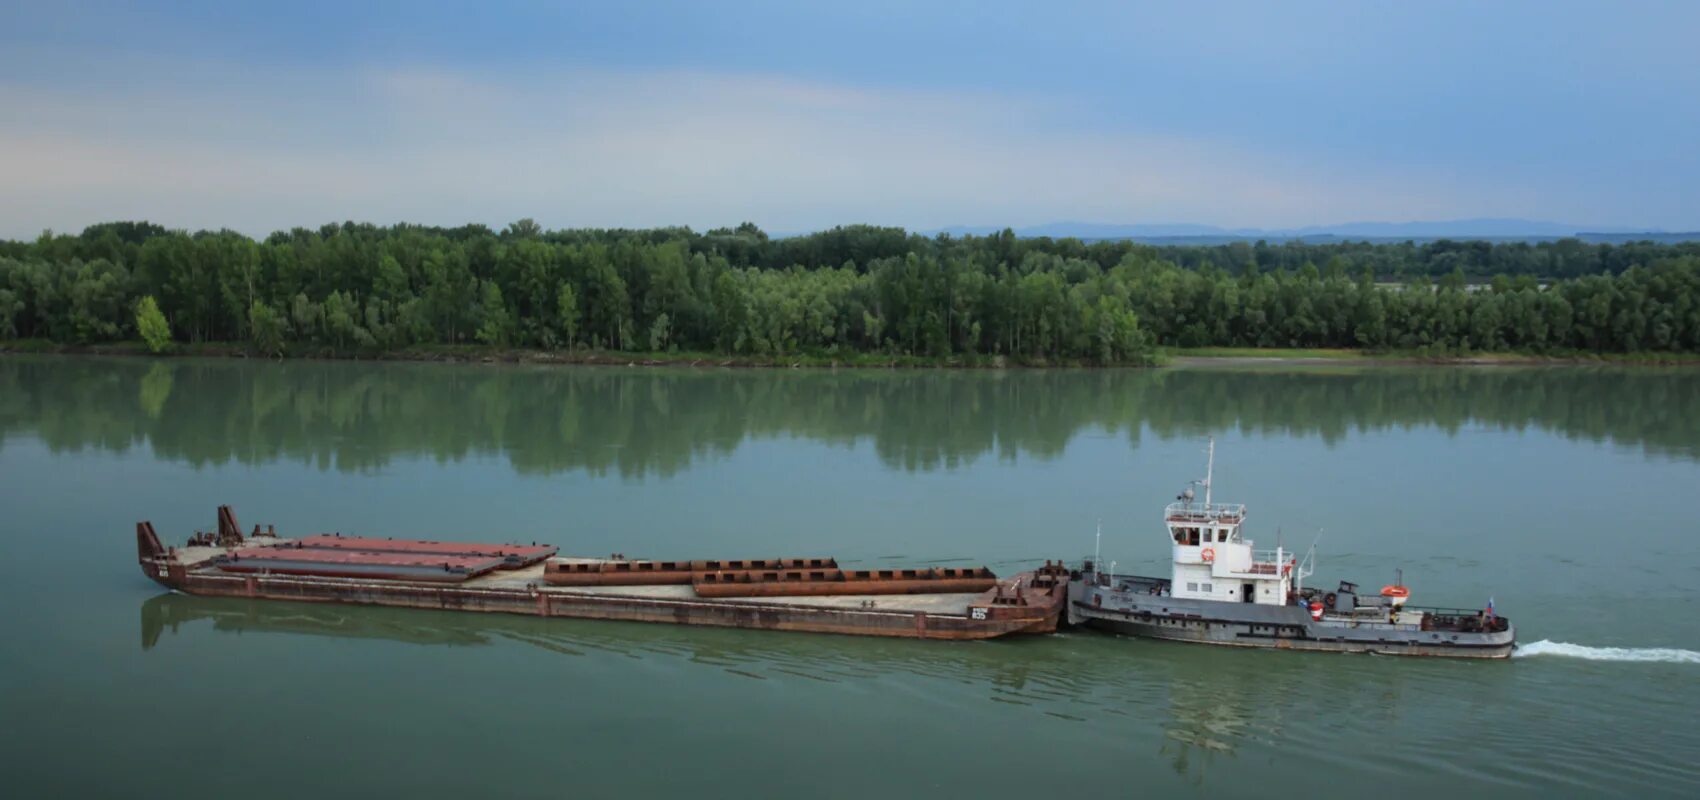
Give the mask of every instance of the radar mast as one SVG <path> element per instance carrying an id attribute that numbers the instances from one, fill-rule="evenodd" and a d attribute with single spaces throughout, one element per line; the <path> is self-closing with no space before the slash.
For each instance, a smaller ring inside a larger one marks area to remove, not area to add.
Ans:
<path id="1" fill-rule="evenodd" d="M 1214 447 L 1214 436 L 1208 437 L 1207 454 L 1207 473 L 1203 483 L 1205 494 L 1204 502 L 1207 510 L 1212 502 L 1212 496 L 1211 492 L 1212 486 L 1213 469 Z"/>

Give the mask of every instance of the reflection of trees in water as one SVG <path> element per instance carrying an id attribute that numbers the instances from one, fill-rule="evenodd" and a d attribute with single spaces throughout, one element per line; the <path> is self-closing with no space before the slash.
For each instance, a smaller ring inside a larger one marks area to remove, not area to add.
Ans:
<path id="1" fill-rule="evenodd" d="M 185 362 L 68 358 L 0 359 L 0 434 L 33 433 L 55 449 L 94 447 L 119 451 L 146 441 L 158 455 L 195 464 L 295 460 L 343 470 L 377 469 L 396 457 L 427 455 L 441 460 L 500 455 L 522 472 L 547 474 L 571 469 L 624 476 L 671 475 L 701 458 L 727 454 L 751 438 L 797 437 L 844 446 L 868 441 L 884 464 L 911 471 L 951 467 L 985 456 L 1052 458 L 1086 427 L 1098 427 L 1136 440 L 1144 429 L 1165 437 L 1233 429 L 1340 440 L 1353 431 L 1402 426 L 1536 428 L 1575 438 L 1631 445 L 1690 459 L 1700 455 L 1690 421 L 1700 409 L 1700 372 L 1682 370 L 1469 368 L 970 372 L 798 372 L 592 368 L 484 368 L 410 364 Z"/>

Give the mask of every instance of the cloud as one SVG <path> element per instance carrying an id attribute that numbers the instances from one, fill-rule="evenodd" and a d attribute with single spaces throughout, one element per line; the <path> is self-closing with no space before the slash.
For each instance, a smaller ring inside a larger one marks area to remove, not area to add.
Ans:
<path id="1" fill-rule="evenodd" d="M 334 71 L 300 67 L 285 71 L 186 63 L 171 65 L 145 89 L 0 85 L 0 104 L 30 110 L 0 122 L 0 235 L 25 238 L 47 227 L 72 231 L 95 221 L 144 218 L 179 228 L 230 227 L 252 234 L 340 219 L 438 224 L 501 223 L 530 216 L 551 227 L 687 224 L 701 228 L 752 219 L 770 230 L 799 231 L 861 221 L 923 228 L 954 224 L 1025 224 L 1064 219 L 1116 222 L 1194 221 L 1227 225 L 1281 226 L 1366 218 L 1407 219 L 1485 215 L 1566 215 L 1552 194 L 1429 170 L 1319 160 L 1314 154 L 1263 152 L 1232 142 L 1155 133 L 1132 124 L 1085 123 L 1090 109 L 1068 98 L 1004 93 L 881 89 L 740 73 L 543 68 L 487 71 L 422 68 Z"/>

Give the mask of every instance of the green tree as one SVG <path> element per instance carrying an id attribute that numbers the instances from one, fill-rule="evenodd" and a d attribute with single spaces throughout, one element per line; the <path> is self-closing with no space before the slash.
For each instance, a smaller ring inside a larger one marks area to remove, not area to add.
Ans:
<path id="1" fill-rule="evenodd" d="M 251 338 L 255 349 L 266 356 L 282 356 L 287 338 L 287 323 L 282 314 L 265 302 L 257 300 L 250 305 L 248 324 Z"/>
<path id="2" fill-rule="evenodd" d="M 314 303 L 303 293 L 298 293 L 291 299 L 290 310 L 290 318 L 293 329 L 297 335 L 306 340 L 316 340 L 321 330 L 324 309 L 320 304 Z"/>
<path id="3" fill-rule="evenodd" d="M 62 294 L 68 302 L 67 312 L 70 331 L 77 341 L 84 343 L 117 339 L 124 327 L 124 313 L 129 277 L 124 269 L 103 259 L 80 264 L 74 273 L 65 276 L 70 279 Z"/>
<path id="4" fill-rule="evenodd" d="M 596 260 L 591 266 L 585 286 L 585 295 L 587 327 L 608 346 L 615 349 L 624 349 L 630 324 L 631 306 L 626 283 L 610 263 L 605 260 Z"/>
<path id="5" fill-rule="evenodd" d="M 557 314 L 563 339 L 569 349 L 575 348 L 577 340 L 579 319 L 580 315 L 577 295 L 571 283 L 563 282 L 559 288 L 557 296 Z"/>
<path id="6" fill-rule="evenodd" d="M 160 353 L 170 347 L 172 339 L 170 325 L 152 295 L 143 296 L 136 307 L 135 316 L 137 330 L 152 353 Z"/>
<path id="7" fill-rule="evenodd" d="M 667 313 L 662 313 L 652 323 L 649 334 L 649 350 L 658 352 L 666 349 L 669 341 L 669 319 Z"/>
<path id="8" fill-rule="evenodd" d="M 500 289 L 494 282 L 486 281 L 482 285 L 480 309 L 480 323 L 476 333 L 476 338 L 479 342 L 493 346 L 501 346 L 509 343 L 510 319 Z"/>
<path id="9" fill-rule="evenodd" d="M 13 290 L 6 288 L 0 288 L 0 339 L 9 338 L 17 335 L 16 319 L 26 306 Z"/>
<path id="10" fill-rule="evenodd" d="M 358 306 L 352 298 L 339 291 L 333 291 L 325 300 L 322 306 L 325 331 L 333 344 L 339 349 L 344 347 L 351 342 L 358 344 L 360 338 L 357 317 L 359 310 Z"/>

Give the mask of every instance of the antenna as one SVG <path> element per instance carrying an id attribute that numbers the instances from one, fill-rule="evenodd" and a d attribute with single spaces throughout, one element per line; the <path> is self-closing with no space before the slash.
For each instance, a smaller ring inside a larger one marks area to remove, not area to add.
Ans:
<path id="1" fill-rule="evenodd" d="M 1095 549 L 1093 562 L 1095 570 L 1100 568 L 1102 524 L 1100 518 L 1097 525 L 1097 530 L 1095 544 Z"/>
<path id="2" fill-rule="evenodd" d="M 1314 574 L 1315 554 L 1316 548 L 1325 530 L 1319 527 L 1317 535 L 1309 549 L 1305 558 L 1294 571 L 1294 586 L 1302 590 L 1302 582 L 1304 578 Z"/>

